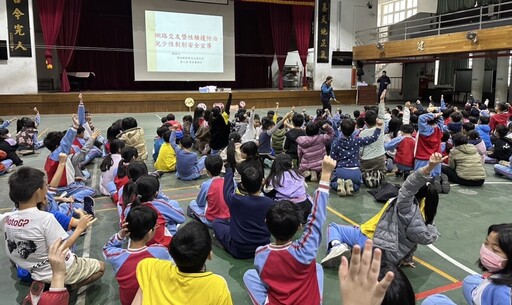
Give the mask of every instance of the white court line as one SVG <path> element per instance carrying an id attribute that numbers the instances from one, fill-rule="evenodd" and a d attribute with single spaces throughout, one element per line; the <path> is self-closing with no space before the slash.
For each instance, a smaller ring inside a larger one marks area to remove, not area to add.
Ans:
<path id="1" fill-rule="evenodd" d="M 457 267 L 468 273 L 472 275 L 479 274 L 479 273 L 464 265 L 451 257 L 433 245 L 427 245 L 428 249 L 429 248 L 448 261 Z"/>
<path id="2" fill-rule="evenodd" d="M 162 117 L 156 114 L 155 115 L 156 117 L 161 120 L 162 118 Z"/>
<path id="3" fill-rule="evenodd" d="M 86 232 L 84 239 L 84 248 L 82 257 L 89 258 L 90 254 L 91 243 L 92 237 L 92 230 L 93 226 L 90 226 Z M 85 305 L 86 296 L 87 292 L 88 285 L 80 287 L 77 293 L 77 298 L 76 305 Z M 98 189 L 99 179 L 99 175 L 97 175 L 99 162 L 95 162 L 93 169 L 93 173 L 90 175 L 94 176 L 91 187 L 94 189 Z"/>

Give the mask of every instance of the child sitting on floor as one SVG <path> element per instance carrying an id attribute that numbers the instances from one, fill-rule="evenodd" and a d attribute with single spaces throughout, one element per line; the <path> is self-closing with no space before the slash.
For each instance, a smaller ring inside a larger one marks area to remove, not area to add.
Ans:
<path id="1" fill-rule="evenodd" d="M 119 291 L 120 301 L 122 305 L 130 305 L 139 288 L 136 276 L 136 269 L 139 262 L 147 258 L 157 258 L 165 260 L 172 260 L 166 247 L 158 244 L 147 246 L 145 245 L 154 237 L 156 229 L 158 215 L 152 208 L 145 206 L 141 206 L 132 209 L 126 218 L 121 230 L 117 233 L 113 235 L 103 248 L 103 254 L 106 261 L 112 265 L 119 285 Z M 126 249 L 122 248 L 125 242 L 128 244 Z"/>
<path id="2" fill-rule="evenodd" d="M 141 127 L 138 127 L 138 124 L 135 118 L 131 117 L 123 118 L 121 125 L 123 130 L 118 136 L 118 138 L 124 141 L 127 146 L 132 146 L 136 148 L 138 152 L 138 156 L 139 160 L 146 161 L 148 157 L 146 146 L 146 142 L 145 138 L 144 131 Z"/>
<path id="3" fill-rule="evenodd" d="M 212 260 L 212 242 L 209 231 L 205 225 L 197 222 L 189 222 L 181 227 L 174 237 L 168 250 L 174 261 L 173 262 L 151 258 L 144 259 L 138 264 L 136 272 L 138 282 L 140 286 L 132 305 L 189 304 L 214 305 L 233 305 L 231 295 L 226 282 L 224 278 L 206 270 L 206 260 Z"/>
<path id="4" fill-rule="evenodd" d="M 326 144 L 330 143 L 334 136 L 334 129 L 328 124 L 323 124 L 322 129 L 327 133 L 323 134 L 320 134 L 320 126 L 312 122 L 309 122 L 306 127 L 306 136 L 298 137 L 296 141 L 298 145 L 298 154 L 300 165 L 299 170 L 305 178 L 311 177 L 312 182 L 318 182 L 318 175 L 321 169 L 322 160 L 326 153 Z"/>
<path id="5" fill-rule="evenodd" d="M 185 136 L 180 140 L 181 147 L 176 144 L 176 133 L 173 129 L 169 140 L 170 144 L 173 148 L 176 153 L 176 175 L 178 179 L 185 180 L 195 180 L 199 178 L 201 174 L 205 167 L 204 163 L 205 163 L 206 156 L 201 157 L 198 161 L 196 152 L 191 151 L 193 143 L 193 140 L 191 136 Z"/>
<path id="6" fill-rule="evenodd" d="M 253 304 L 305 304 L 318 305 L 322 303 L 323 287 L 323 268 L 315 261 L 322 237 L 322 227 L 326 219 L 326 207 L 328 202 L 330 174 L 336 166 L 336 161 L 325 155 L 322 164 L 322 173 L 318 189 L 314 196 L 314 205 L 301 238 L 292 243 L 292 238 L 301 226 L 301 213 L 291 201 L 281 201 L 269 209 L 266 216 L 266 223 L 271 233 L 276 239 L 275 243 L 260 247 L 256 250 L 255 265 L 256 269 L 248 270 L 244 275 L 243 280 Z"/>
<path id="7" fill-rule="evenodd" d="M 116 185 L 114 181 L 118 171 L 119 164 L 122 159 L 121 152 L 125 145 L 123 141 L 116 139 L 110 143 L 110 152 L 104 159 L 100 166 L 101 173 L 99 189 L 101 194 L 112 197 L 117 190 Z"/>
<path id="8" fill-rule="evenodd" d="M 171 144 L 171 137 L 172 131 L 168 129 L 163 135 L 164 142 L 160 148 L 156 162 L 154 164 L 154 168 L 161 171 L 166 172 L 171 172 L 176 170 L 176 153 Z"/>
<path id="9" fill-rule="evenodd" d="M 210 155 L 206 157 L 205 164 L 207 173 L 210 179 L 202 183 L 199 193 L 196 200 L 192 200 L 188 208 L 187 214 L 199 219 L 203 223 L 210 227 L 212 223 L 215 219 L 229 219 L 230 217 L 229 209 L 227 206 L 223 195 L 224 179 L 219 176 L 223 167 L 223 163 L 222 158 L 218 155 Z"/>

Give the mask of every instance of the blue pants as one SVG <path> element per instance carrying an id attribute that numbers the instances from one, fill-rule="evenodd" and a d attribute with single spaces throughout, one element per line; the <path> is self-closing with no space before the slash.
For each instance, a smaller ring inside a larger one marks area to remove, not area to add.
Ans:
<path id="1" fill-rule="evenodd" d="M 420 160 L 416 159 L 415 162 L 414 166 L 414 170 L 417 170 L 423 167 L 428 165 L 429 161 L 427 160 Z M 431 177 L 434 177 L 441 176 L 441 164 L 438 164 L 431 172 Z"/>
<path id="2" fill-rule="evenodd" d="M 396 163 L 398 164 L 395 164 L 398 170 L 403 171 L 410 171 L 414 170 L 414 167 L 409 166 L 400 164 Z"/>
<path id="3" fill-rule="evenodd" d="M 263 245 L 252 245 L 240 244 L 232 240 L 230 232 L 230 227 L 229 220 L 219 219 L 215 219 L 212 224 L 212 227 L 217 239 L 222 245 L 227 252 L 231 254 L 234 258 L 241 259 L 245 259 L 254 258 L 256 248 Z M 271 243 L 269 239 L 265 244 Z"/>
<path id="4" fill-rule="evenodd" d="M 190 208 L 195 216 L 203 223 L 210 228 L 212 227 L 212 222 L 206 219 L 205 214 L 205 208 L 207 207 L 199 207 L 196 200 L 192 200 L 189 205 Z"/>
<path id="5" fill-rule="evenodd" d="M 260 278 L 259 275 L 255 269 L 249 269 L 244 273 L 243 280 L 245 285 L 252 302 L 255 305 L 262 305 L 266 303 L 267 297 L 267 288 Z M 324 277 L 324 273 L 321 265 L 317 263 L 316 268 L 319 289 L 320 291 L 320 296 L 323 296 Z"/>
<path id="6" fill-rule="evenodd" d="M 86 186 L 84 182 L 74 182 L 64 187 L 60 187 L 57 189 L 57 193 L 67 192 L 67 196 L 73 196 L 77 202 L 78 201 L 83 202 L 84 197 L 89 196 L 94 197 L 96 194 L 96 190 L 90 187 Z"/>
<path id="7" fill-rule="evenodd" d="M 512 180 L 512 167 L 509 167 L 498 164 L 494 165 L 494 170 L 496 174 L 501 175 L 508 179 Z"/>
<path id="8" fill-rule="evenodd" d="M 467 303 L 473 305 L 473 297 L 472 293 L 476 287 L 477 287 L 485 280 L 479 275 L 468 275 L 463 281 L 463 294 L 465 298 Z M 436 294 L 429 297 L 425 299 L 422 303 L 422 305 L 456 305 L 452 300 L 445 296 L 440 294 Z"/>
<path id="9" fill-rule="evenodd" d="M 184 176 L 180 175 L 179 171 L 176 172 L 176 175 L 178 179 L 187 181 L 194 180 L 198 179 L 201 175 L 201 170 L 202 172 L 205 168 L 205 162 L 206 156 L 203 156 L 198 160 L 196 165 L 192 168 L 193 172 L 187 176 Z"/>
<path id="10" fill-rule="evenodd" d="M 93 159 L 102 157 L 103 153 L 101 149 L 100 149 L 95 146 L 94 145 L 84 158 L 85 159 L 81 162 L 80 163 L 81 166 L 84 166 L 90 163 Z"/>
<path id="11" fill-rule="evenodd" d="M 360 168 L 358 167 L 350 168 L 340 167 L 335 169 L 333 178 L 331 180 L 330 186 L 335 190 L 337 190 L 338 185 L 337 183 L 337 179 L 352 180 L 354 189 L 354 191 L 359 191 L 360 187 L 363 182 L 362 180 L 362 176 Z"/>
<path id="12" fill-rule="evenodd" d="M 356 245 L 358 245 L 363 249 L 366 241 L 368 237 L 364 235 L 361 231 L 359 227 L 344 225 L 340 225 L 333 222 L 328 225 L 327 232 L 327 245 L 329 245 L 331 241 L 336 240 L 346 244 L 351 248 Z"/>

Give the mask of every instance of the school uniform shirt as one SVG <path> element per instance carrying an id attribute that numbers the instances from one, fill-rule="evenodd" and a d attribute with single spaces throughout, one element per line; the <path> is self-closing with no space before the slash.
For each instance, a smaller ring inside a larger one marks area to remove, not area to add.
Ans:
<path id="1" fill-rule="evenodd" d="M 415 153 L 415 158 L 419 160 L 428 160 L 433 153 L 437 152 L 441 152 L 441 140 L 444 132 L 442 132 L 444 124 L 443 120 L 439 119 L 437 127 L 430 126 L 427 121 L 434 119 L 434 114 L 430 113 L 426 113 L 419 116 L 418 131 L 416 142 Z"/>
<path id="2" fill-rule="evenodd" d="M 416 143 L 415 139 L 411 136 L 400 136 L 395 138 L 389 142 L 385 144 L 385 150 L 392 149 L 396 149 L 395 157 L 393 163 L 413 167 L 414 165 L 414 148 Z"/>
<path id="3" fill-rule="evenodd" d="M 171 172 L 176 170 L 176 155 L 175 151 L 172 146 L 168 143 L 163 143 L 161 147 L 156 161 L 154 165 L 154 169 L 159 170 L 166 172 Z"/>
<path id="4" fill-rule="evenodd" d="M 33 279 L 40 281 L 47 281 L 51 280 L 52 272 L 50 264 L 46 261 L 48 258 L 48 247 L 53 244 L 57 238 L 67 239 L 69 236 L 63 229 L 59 223 L 51 213 L 40 211 L 35 207 L 30 209 L 18 210 L 10 213 L 4 217 L 2 223 L 4 230 L 6 255 L 18 266 L 30 271 Z M 65 261 L 66 269 L 74 263 L 74 255 L 68 250 Z M 42 265 L 34 268 L 38 264 Z"/>
<path id="5" fill-rule="evenodd" d="M 117 187 L 114 180 L 115 180 L 116 174 L 117 176 L 118 165 L 122 158 L 120 154 L 116 153 L 111 155 L 112 164 L 110 168 L 106 171 L 101 173 L 100 179 L 100 183 L 99 187 L 101 194 L 108 196 L 110 196 L 111 195 L 109 190 L 116 190 L 117 192 Z"/>
<path id="6" fill-rule="evenodd" d="M 132 302 L 139 288 L 139 285 L 136 276 L 136 269 L 139 262 L 146 258 L 157 258 L 169 261 L 172 260 L 167 248 L 161 245 L 157 244 L 136 249 L 123 249 L 123 243 L 128 239 L 121 239 L 116 232 L 103 247 L 103 254 L 106 261 L 113 267 L 119 286 L 119 292 L 120 300 L 122 305 L 130 305 Z"/>
<path id="7" fill-rule="evenodd" d="M 229 209 L 224 199 L 223 191 L 224 183 L 224 178 L 216 176 L 202 183 L 196 202 L 198 206 L 205 209 L 204 215 L 207 220 L 211 222 L 216 219 L 230 219 L 230 214 Z"/>
<path id="8" fill-rule="evenodd" d="M 47 291 L 43 292 L 40 299 L 39 300 L 38 305 L 68 305 L 69 303 L 69 293 L 67 289 L 65 288 L 51 288 Z"/>
<path id="9" fill-rule="evenodd" d="M 180 178 L 185 178 L 189 179 L 194 177 L 197 178 L 201 176 L 194 167 L 198 164 L 197 153 L 188 151 L 179 147 L 176 143 L 176 133 L 177 132 L 173 131 L 170 137 L 169 142 L 176 154 L 176 166 L 177 176 Z"/>
<path id="10" fill-rule="evenodd" d="M 498 125 L 502 125 L 507 126 L 510 115 L 511 116 L 510 111 L 512 108 L 510 108 L 508 112 L 505 112 L 497 114 L 491 116 L 489 123 L 489 127 L 490 127 L 492 131 L 494 131 Z"/>
<path id="11" fill-rule="evenodd" d="M 194 304 L 209 305 L 231 305 L 233 304 L 227 283 L 224 278 L 211 272 L 187 273 L 179 271 L 177 266 L 172 262 L 152 258 L 148 258 L 143 260 L 138 264 L 136 273 L 137 279 L 143 294 L 142 305 L 159 305 L 163 304 L 182 305 L 190 305 Z"/>
<path id="12" fill-rule="evenodd" d="M 322 227 L 326 219 L 326 207 L 329 196 L 329 185 L 321 182 L 314 196 L 314 204 L 301 238 L 293 242 L 278 246 L 273 244 L 260 247 L 256 250 L 255 261 L 255 267 L 262 281 L 268 288 L 268 304 L 307 304 L 314 305 L 321 304 L 322 300 L 318 283 L 316 267 L 316 257 L 321 241 L 322 231 Z"/>
<path id="13" fill-rule="evenodd" d="M 44 169 L 47 175 L 48 181 L 51 181 L 58 167 L 59 163 L 59 154 L 62 153 L 69 154 L 71 150 L 72 144 L 76 136 L 76 129 L 70 128 L 61 140 L 59 145 L 47 158 L 44 167 Z M 71 161 L 71 158 L 67 158 L 66 165 L 62 177 L 58 185 L 59 187 L 63 187 L 68 185 L 75 181 L 75 169 Z"/>

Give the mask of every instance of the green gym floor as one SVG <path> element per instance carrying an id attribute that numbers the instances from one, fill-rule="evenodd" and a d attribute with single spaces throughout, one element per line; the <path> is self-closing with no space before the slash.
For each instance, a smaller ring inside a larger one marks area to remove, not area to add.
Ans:
<path id="1" fill-rule="evenodd" d="M 458 304 L 465 304 L 461 289 L 461 281 L 471 272 L 479 272 L 475 263 L 479 256 L 479 250 L 490 224 L 509 222 L 512 209 L 510 202 L 512 181 L 495 176 L 491 166 L 486 165 L 487 179 L 483 187 L 469 188 L 453 185 L 449 195 L 440 194 L 440 204 L 435 222 L 441 235 L 433 247 L 419 246 L 415 258 L 416 268 L 404 268 L 413 286 L 419 302 L 427 296 L 439 292 L 445 293 Z M 84 237 L 80 238 L 77 244 L 77 254 L 104 260 L 101 249 L 110 236 L 118 231 L 118 218 L 115 206 L 108 197 L 100 196 L 96 199 L 97 221 Z M 364 187 L 353 197 L 338 197 L 332 190 L 328 208 L 327 223 L 332 222 L 344 224 L 360 224 L 368 219 L 381 209 L 382 204 L 375 202 Z M 245 271 L 253 266 L 253 260 L 235 260 L 223 250 L 213 247 L 214 259 L 207 262 L 207 269 L 223 276 L 227 281 L 235 305 L 252 304 L 244 288 L 242 277 Z M 70 304 L 119 304 L 118 287 L 111 267 L 107 265 L 105 274 L 101 280 L 81 291 L 72 293 Z M 28 284 L 17 281 L 16 272 L 5 255 L 5 250 L 0 250 L 0 264 L 5 272 L 0 277 L 0 294 L 2 298 L 1 304 L 19 304 L 28 291 Z M 105 133 L 108 126 L 116 119 L 132 115 L 145 130 L 148 150 L 151 154 L 156 129 L 160 124 L 160 117 L 165 113 L 144 113 L 140 114 L 93 114 L 93 124 Z M 178 181 L 173 174 L 165 174 L 161 181 L 163 191 L 172 199 L 177 200 L 185 211 L 189 202 L 196 197 L 200 184 L 205 178 L 191 182 Z M 337 274 L 337 270 L 325 270 L 325 281 L 323 295 L 325 305 L 341 304 Z M 39 130 L 63 130 L 70 126 L 71 115 L 43 115 Z M 13 205 L 8 196 L 8 174 L 0 177 L 0 213 L 11 210 Z M 43 147 L 38 154 L 24 157 L 24 166 L 30 166 L 42 169 L 48 151 Z M 99 163 L 97 159 L 88 169 L 93 175 L 90 184 L 97 189 L 100 175 Z M 325 238 L 318 253 L 318 261 L 325 256 Z M 352 114 L 356 107 L 343 106 L 343 112 Z M 389 177 L 389 181 L 399 183 L 401 178 Z M 315 183 L 309 183 L 310 194 L 315 190 Z M 185 113 L 175 113 L 180 121 Z M 308 107 L 308 113 L 314 113 L 314 107 Z M 256 110 L 262 116 L 266 110 Z M 152 162 L 148 160 L 148 167 L 152 170 Z M 11 132 L 15 131 L 15 125 L 10 128 Z"/>

